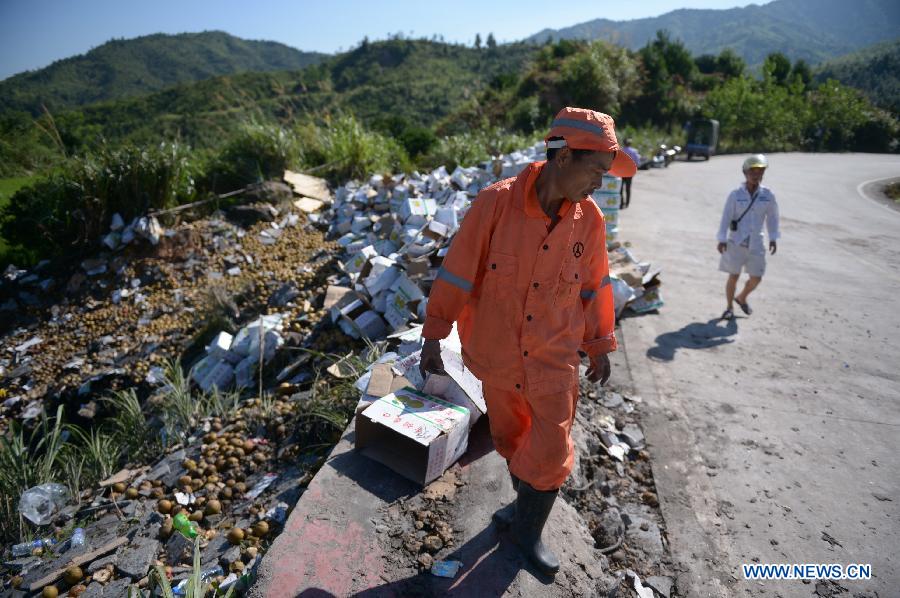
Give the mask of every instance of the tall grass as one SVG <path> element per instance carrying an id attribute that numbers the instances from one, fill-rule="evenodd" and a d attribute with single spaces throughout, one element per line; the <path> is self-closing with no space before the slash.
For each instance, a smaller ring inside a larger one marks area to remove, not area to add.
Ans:
<path id="1" fill-rule="evenodd" d="M 0 539 L 6 542 L 21 539 L 25 530 L 17 510 L 20 494 L 26 490 L 37 485 L 59 480 L 58 466 L 65 441 L 63 434 L 63 408 L 61 405 L 52 419 L 42 413 L 39 424 L 27 434 L 18 422 L 12 421 L 6 434 L 0 437 L 0 524 Z"/>
<path id="2" fill-rule="evenodd" d="M 161 448 L 160 438 L 150 426 L 134 389 L 128 389 L 121 391 L 116 391 L 111 395 L 102 399 L 110 408 L 113 414 L 110 420 L 113 435 L 121 447 L 124 455 L 132 462 L 142 462 L 158 454 Z"/>
<path id="3" fill-rule="evenodd" d="M 194 171 L 184 147 L 176 143 L 164 143 L 157 146 L 143 148 L 132 146 L 114 149 L 105 146 L 95 153 L 69 159 L 62 168 L 18 190 L 0 211 L 0 232 L 9 245 L 18 245 L 33 252 L 36 259 L 82 250 L 95 243 L 108 231 L 113 214 L 119 213 L 127 220 L 153 209 L 164 209 L 191 200 L 194 196 Z"/>
<path id="4" fill-rule="evenodd" d="M 317 175 L 326 177 L 335 182 L 342 182 L 348 179 L 362 179 L 379 172 L 412 171 L 412 165 L 403 146 L 393 138 L 368 130 L 353 115 L 343 115 L 332 119 L 327 119 L 321 124 L 303 124 L 297 128 L 298 137 L 301 143 L 303 164 L 309 169 L 314 169 Z"/>
<path id="5" fill-rule="evenodd" d="M 447 136 L 439 139 L 436 145 L 425 161 L 427 165 L 434 167 L 444 165 L 451 171 L 458 166 L 472 166 L 501 154 L 507 154 L 534 144 L 538 139 L 537 135 L 528 135 L 513 133 L 496 127 Z"/>
<path id="6" fill-rule="evenodd" d="M 109 477 L 118 470 L 123 451 L 117 437 L 102 429 L 97 428 L 85 431 L 75 426 L 65 426 L 71 433 L 75 443 L 66 448 L 74 452 L 74 456 L 69 459 L 83 459 L 83 466 L 84 482 L 89 485 L 96 483 Z"/>
<path id="7" fill-rule="evenodd" d="M 242 126 L 237 133 L 207 165 L 201 183 L 201 187 L 218 193 L 234 191 L 245 186 L 274 178 L 280 179 L 285 169 L 297 165 L 300 158 L 300 144 L 295 133 L 277 125 L 248 123 Z"/>
<path id="8" fill-rule="evenodd" d="M 200 538 L 199 536 L 194 539 L 194 547 L 192 569 L 182 595 L 186 598 L 205 598 L 212 588 L 212 584 L 203 580 L 201 565 Z M 175 594 L 166 574 L 165 568 L 160 565 L 156 565 L 150 576 L 151 589 L 157 589 L 159 594 L 166 598 L 174 598 Z M 234 594 L 236 583 L 224 594 L 224 598 L 229 598 Z M 217 591 L 214 595 L 219 595 Z"/>

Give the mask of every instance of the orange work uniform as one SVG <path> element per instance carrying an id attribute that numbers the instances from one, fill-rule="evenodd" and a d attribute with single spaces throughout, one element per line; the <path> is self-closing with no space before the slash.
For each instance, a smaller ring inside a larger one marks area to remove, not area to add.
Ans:
<path id="1" fill-rule="evenodd" d="M 472 205 L 452 243 L 430 293 L 422 337 L 441 340 L 449 335 L 453 321 L 457 321 L 465 365 L 482 381 L 495 449 L 510 462 L 510 471 L 540 491 L 559 488 L 572 470 L 573 450 L 570 434 L 578 393 L 579 349 L 592 356 L 615 351 L 613 294 L 609 282 L 604 220 L 597 205 L 587 197 L 581 202 L 562 201 L 554 228 L 539 204 L 534 184 L 546 161 L 528 165 L 517 177 L 499 182 L 482 190 Z"/>

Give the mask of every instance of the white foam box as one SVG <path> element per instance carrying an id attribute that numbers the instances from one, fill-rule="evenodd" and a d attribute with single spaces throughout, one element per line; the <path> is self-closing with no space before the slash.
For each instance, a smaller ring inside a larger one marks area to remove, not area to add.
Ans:
<path id="1" fill-rule="evenodd" d="M 400 204 L 398 214 L 402 220 L 407 221 L 413 217 L 419 217 L 424 218 L 435 215 L 437 207 L 435 201 L 430 198 L 408 198 Z"/>
<path id="2" fill-rule="evenodd" d="M 375 340 L 382 338 L 388 333 L 387 325 L 382 317 L 374 311 L 369 310 L 365 312 L 353 321 L 361 332 L 363 337 Z"/>
<path id="3" fill-rule="evenodd" d="M 435 221 L 445 225 L 449 231 L 451 233 L 455 232 L 459 226 L 458 208 L 454 207 L 440 207 L 436 212 L 435 217 Z"/>
<path id="4" fill-rule="evenodd" d="M 360 251 L 344 264 L 344 270 L 348 273 L 357 273 L 361 272 L 367 261 L 371 258 L 376 257 L 378 253 L 375 247 L 369 244 Z"/>
<path id="5" fill-rule="evenodd" d="M 619 234 L 618 226 L 608 226 L 606 230 L 606 239 L 607 243 L 615 241 L 618 239 L 618 232 Z"/>
<path id="6" fill-rule="evenodd" d="M 424 294 L 419 287 L 402 274 L 392 286 L 392 292 L 388 299 L 385 311 L 385 317 L 394 330 L 402 329 L 417 312 L 418 303 L 424 299 Z"/>
<path id="7" fill-rule="evenodd" d="M 393 292 L 389 294 L 386 308 L 383 315 L 391 327 L 395 331 L 405 328 L 409 321 L 413 316 L 412 311 L 407 307 L 408 303 L 405 297 L 400 292 Z"/>
<path id="8" fill-rule="evenodd" d="M 365 279 L 361 281 L 365 286 L 371 296 L 378 294 L 381 290 L 387 290 L 399 274 L 395 261 L 384 256 L 375 256 L 368 261 L 368 267 L 360 272 Z"/>
<path id="9" fill-rule="evenodd" d="M 422 234 L 427 238 L 439 241 L 447 237 L 450 233 L 449 227 L 443 223 L 433 220 L 429 221 Z"/>
<path id="10" fill-rule="evenodd" d="M 234 370 L 231 365 L 223 362 L 219 362 L 198 385 L 205 392 L 210 392 L 215 388 L 221 391 L 227 390 L 233 384 L 235 377 Z"/>
<path id="11" fill-rule="evenodd" d="M 355 419 L 355 448 L 365 456 L 381 463 L 414 482 L 425 485 L 437 478 L 466 452 L 467 446 L 470 414 L 468 409 L 417 391 L 411 388 L 404 388 L 376 400 Z"/>
<path id="12" fill-rule="evenodd" d="M 610 193 L 599 191 L 595 191 L 591 197 L 601 209 L 601 210 L 611 208 L 618 208 L 621 202 L 621 197 L 619 193 Z"/>
<path id="13" fill-rule="evenodd" d="M 606 193 L 613 193 L 618 194 L 621 192 L 622 184 L 622 178 L 609 175 L 604 175 L 602 178 L 602 182 L 599 190 Z"/>

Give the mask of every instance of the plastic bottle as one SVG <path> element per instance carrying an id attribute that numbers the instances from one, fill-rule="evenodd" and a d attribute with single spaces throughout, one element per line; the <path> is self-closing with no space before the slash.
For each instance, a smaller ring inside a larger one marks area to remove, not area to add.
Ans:
<path id="1" fill-rule="evenodd" d="M 48 548 L 55 544 L 54 540 L 48 538 L 43 539 L 37 539 L 29 542 L 22 543 L 12 546 L 11 550 L 13 557 L 21 557 L 31 555 L 33 551 L 39 548 Z"/>
<path id="2" fill-rule="evenodd" d="M 71 537 L 70 544 L 71 548 L 82 547 L 85 543 L 85 533 L 84 529 L 79 527 L 80 528 L 75 528 Z"/>
<path id="3" fill-rule="evenodd" d="M 192 539 L 197 537 L 199 533 L 194 525 L 183 513 L 180 513 L 173 518 L 173 528 L 187 538 Z"/>
<path id="4" fill-rule="evenodd" d="M 224 574 L 222 567 L 217 565 L 215 567 L 201 571 L 200 576 L 203 583 L 209 583 L 214 578 Z M 184 579 L 178 583 L 175 587 L 172 588 L 174 596 L 182 596 L 186 594 L 186 587 L 189 579 Z"/>

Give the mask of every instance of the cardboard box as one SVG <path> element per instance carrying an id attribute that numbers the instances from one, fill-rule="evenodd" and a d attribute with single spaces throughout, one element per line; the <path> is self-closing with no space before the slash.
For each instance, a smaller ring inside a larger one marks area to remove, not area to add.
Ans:
<path id="1" fill-rule="evenodd" d="M 287 170 L 283 174 L 283 179 L 293 188 L 294 192 L 300 195 L 330 203 L 332 196 L 328 188 L 327 181 L 320 178 Z"/>
<path id="2" fill-rule="evenodd" d="M 386 396 L 393 391 L 392 387 L 394 378 L 394 374 L 389 363 L 382 363 L 380 364 L 375 364 L 372 368 L 368 384 L 365 391 L 366 394 L 379 398 Z"/>
<path id="3" fill-rule="evenodd" d="M 603 216 L 607 227 L 612 226 L 617 226 L 619 222 L 619 210 L 618 209 L 614 210 L 603 210 Z"/>
<path id="4" fill-rule="evenodd" d="M 312 213 L 321 210 L 324 206 L 324 202 L 316 199 L 305 197 L 303 197 L 293 202 L 296 208 L 306 213 Z"/>
<path id="5" fill-rule="evenodd" d="M 467 409 L 417 391 L 411 388 L 404 388 L 375 401 L 356 418 L 355 433 L 356 448 L 365 456 L 381 463 L 414 482 L 425 485 L 438 477 L 463 454 L 467 448 L 470 415 Z"/>

